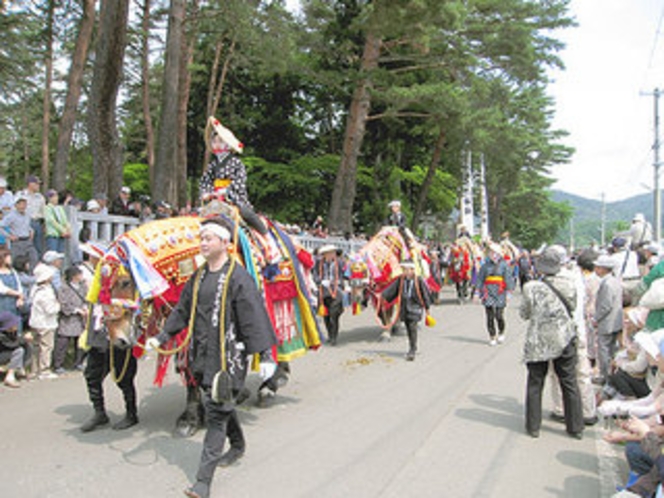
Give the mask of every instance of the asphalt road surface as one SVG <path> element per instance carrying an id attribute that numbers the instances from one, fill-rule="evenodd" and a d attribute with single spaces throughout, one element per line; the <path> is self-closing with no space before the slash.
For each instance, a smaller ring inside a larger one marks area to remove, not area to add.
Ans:
<path id="1" fill-rule="evenodd" d="M 544 397 L 544 420 L 540 439 L 532 439 L 524 433 L 525 366 L 521 363 L 524 323 L 517 317 L 518 293 L 512 297 L 507 310 L 507 342 L 494 348 L 488 345 L 483 308 L 476 302 L 458 306 L 450 289 L 444 290 L 442 303 L 432 310 L 438 325 L 420 330 L 420 351 L 414 363 L 403 360 L 408 341 L 402 334 L 388 343 L 378 342 L 380 330 L 370 310 L 356 316 L 344 313 L 338 346 L 324 347 L 292 363 L 293 378 L 268 407 L 257 407 L 255 395 L 239 409 L 248 445 L 244 458 L 232 467 L 218 470 L 212 489 L 212 497 L 252 498 L 427 497 L 609 497 L 626 472 L 621 453 L 601 441 L 602 424 L 586 430 L 583 440 L 570 439 L 562 425 L 547 419 L 551 404 L 548 389 Z M 153 497 L 180 496 L 195 474 L 202 445 L 203 430 L 189 440 L 173 437 L 174 420 L 184 407 L 184 389 L 173 372 L 162 389 L 152 386 L 155 362 L 153 356 L 139 362 L 140 425 L 119 433 L 107 427 L 84 435 L 78 428 L 92 413 L 81 374 L 73 372 L 53 381 L 30 381 L 17 390 L 0 387 L 0 496 L 4 498 Z M 120 392 L 108 377 L 105 386 L 108 410 L 113 423 L 124 415 Z M 252 373 L 247 382 L 254 391 L 260 380 Z"/>

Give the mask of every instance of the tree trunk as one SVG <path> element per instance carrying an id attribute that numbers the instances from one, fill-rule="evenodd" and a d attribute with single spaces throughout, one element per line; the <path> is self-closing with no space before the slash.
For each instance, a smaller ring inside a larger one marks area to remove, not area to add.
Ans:
<path id="1" fill-rule="evenodd" d="M 232 41 L 225 59 L 218 80 L 217 75 L 219 62 L 223 48 L 223 42 L 220 41 L 217 45 L 215 55 L 208 94 L 208 103 L 206 121 L 209 116 L 215 116 L 221 99 L 226 78 L 231 60 L 233 56 L 236 43 L 236 37 Z M 204 155 L 204 169 L 210 161 L 210 151 L 206 149 Z M 222 125 L 225 120 L 221 119 Z"/>
<path id="2" fill-rule="evenodd" d="M 209 115 L 214 115 L 217 111 L 221 98 L 223 89 L 228 71 L 234 52 L 236 44 L 236 38 L 234 37 L 228 50 L 228 53 L 225 59 L 223 64 L 222 69 L 214 94 L 212 105 L 209 111 Z"/>
<path id="3" fill-rule="evenodd" d="M 124 54 L 126 49 L 129 0 L 101 0 L 98 37 L 95 47 L 95 62 L 90 94 L 88 121 L 88 130 L 93 162 L 93 195 L 105 194 L 111 197 L 116 195 L 122 185 L 123 176 L 122 147 L 119 138 L 116 120 L 116 105 L 118 90 L 122 79 Z"/>
<path id="4" fill-rule="evenodd" d="M 377 68 L 381 45 L 381 40 L 370 33 L 366 39 L 360 69 L 360 78 L 354 91 L 347 121 L 341 160 L 335 182 L 328 220 L 330 231 L 335 232 L 352 233 L 352 213 L 356 190 L 357 162 L 365 132 L 367 119 L 369 115 L 372 83 L 370 76 L 371 71 Z"/>
<path id="5" fill-rule="evenodd" d="M 154 184 L 155 143 L 154 130 L 151 114 L 150 97 L 150 80 L 149 75 L 150 71 L 149 52 L 150 17 L 151 0 L 144 0 L 142 9 L 141 32 L 141 52 L 140 56 L 141 70 L 141 90 L 142 106 L 146 137 L 146 156 L 148 165 L 150 185 Z"/>
<path id="6" fill-rule="evenodd" d="M 155 174 L 152 195 L 156 201 L 165 200 L 174 204 L 177 187 L 178 108 L 179 100 L 178 93 L 180 89 L 180 67 L 182 55 L 182 30 L 185 13 L 185 0 L 171 0 L 170 6 L 161 102 L 161 116 L 159 122 L 158 138 L 156 154 Z"/>
<path id="7" fill-rule="evenodd" d="M 206 106 L 206 118 L 212 115 L 213 101 L 217 86 L 217 78 L 219 65 L 224 46 L 223 40 L 220 38 L 215 46 L 215 54 L 210 73 L 210 78 L 208 88 Z"/>
<path id="8" fill-rule="evenodd" d="M 178 186 L 176 194 L 176 204 L 179 208 L 186 206 L 188 200 L 187 177 L 188 168 L 187 153 L 187 112 L 190 94 L 191 84 L 191 75 L 189 68 L 192 63 L 197 32 L 198 6 L 198 0 L 192 1 L 192 14 L 188 18 L 189 29 L 184 31 L 182 39 L 183 46 L 182 51 L 182 58 L 180 66 L 180 86 L 178 112 L 178 157 L 177 162 L 178 182 Z"/>
<path id="9" fill-rule="evenodd" d="M 44 62 L 45 66 L 45 84 L 43 97 L 41 151 L 41 174 L 43 182 L 43 188 L 48 188 L 49 184 L 50 169 L 49 148 L 51 105 L 51 91 L 53 75 L 53 34 L 54 20 L 55 0 L 49 0 L 47 5 L 46 26 L 46 43 L 45 58 Z"/>
<path id="10" fill-rule="evenodd" d="M 415 230 L 419 223 L 419 220 L 422 214 L 429 190 L 434 180 L 436 171 L 440 163 L 446 138 L 445 130 L 441 128 L 438 138 L 436 142 L 431 161 L 424 180 L 419 192 L 418 199 L 413 214 L 411 225 L 411 229 Z"/>
<path id="11" fill-rule="evenodd" d="M 58 190 L 65 190 L 67 181 L 67 170 L 72 136 L 77 114 L 77 109 L 82 89 L 84 71 L 94 28 L 96 0 L 84 0 L 83 11 L 68 77 L 67 92 L 65 104 L 59 125 L 57 146 L 53 170 L 53 187 Z"/>

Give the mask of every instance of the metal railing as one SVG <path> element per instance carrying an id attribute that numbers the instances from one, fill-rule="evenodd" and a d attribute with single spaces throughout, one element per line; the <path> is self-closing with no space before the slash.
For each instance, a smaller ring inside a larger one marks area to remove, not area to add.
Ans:
<path id="1" fill-rule="evenodd" d="M 332 237 L 322 238 L 309 235 L 296 235 L 294 236 L 303 247 L 309 251 L 312 252 L 321 247 L 330 244 L 335 246 L 341 250 L 344 254 L 348 255 L 359 251 L 359 249 L 365 245 L 366 241 L 341 238 L 342 237 Z"/>
<path id="2" fill-rule="evenodd" d="M 109 215 L 79 211 L 68 206 L 66 210 L 72 229 L 72 236 L 68 241 L 66 250 L 68 261 L 80 261 L 81 256 L 79 248 L 81 231 L 88 231 L 89 240 L 109 244 L 121 234 L 142 224 L 140 219 L 132 217 Z M 333 237 L 321 238 L 306 234 L 292 235 L 305 249 L 312 252 L 321 247 L 328 244 L 334 245 L 347 255 L 357 252 L 367 241 L 348 239 L 340 237 Z"/>
<path id="3" fill-rule="evenodd" d="M 81 256 L 79 246 L 81 238 L 81 232 L 85 230 L 88 232 L 87 236 L 88 240 L 110 244 L 115 238 L 129 230 L 140 225 L 141 221 L 137 218 L 131 217 L 103 214 L 79 211 L 71 207 L 66 208 L 68 218 L 72 229 L 72 236 L 68 240 L 66 247 L 66 255 L 68 262 L 73 261 L 81 261 Z"/>

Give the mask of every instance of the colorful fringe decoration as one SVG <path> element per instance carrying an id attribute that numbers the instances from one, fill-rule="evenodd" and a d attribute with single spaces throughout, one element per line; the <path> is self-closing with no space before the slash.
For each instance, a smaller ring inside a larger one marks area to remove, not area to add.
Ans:
<path id="1" fill-rule="evenodd" d="M 433 327 L 436 325 L 436 321 L 431 315 L 427 314 L 426 313 L 425 320 L 425 326 L 429 327 Z"/>
<path id="2" fill-rule="evenodd" d="M 321 304 L 318 309 L 318 316 L 320 316 L 325 317 L 329 315 L 329 313 L 328 309 L 325 305 Z"/>

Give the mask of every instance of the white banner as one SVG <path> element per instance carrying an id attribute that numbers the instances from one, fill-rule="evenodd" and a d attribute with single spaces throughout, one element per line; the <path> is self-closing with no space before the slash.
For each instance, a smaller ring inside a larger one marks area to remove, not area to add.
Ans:
<path id="1" fill-rule="evenodd" d="M 489 219 L 488 202 L 486 180 L 486 168 L 484 154 L 482 154 L 481 158 L 479 179 L 481 211 L 480 234 L 483 240 L 488 240 L 489 236 Z"/>
<path id="2" fill-rule="evenodd" d="M 462 175 L 462 191 L 460 207 L 460 225 L 463 225 L 471 236 L 475 235 L 474 224 L 473 193 L 474 182 L 472 162 L 472 152 L 469 150 L 467 154 L 467 159 L 463 174 Z"/>

